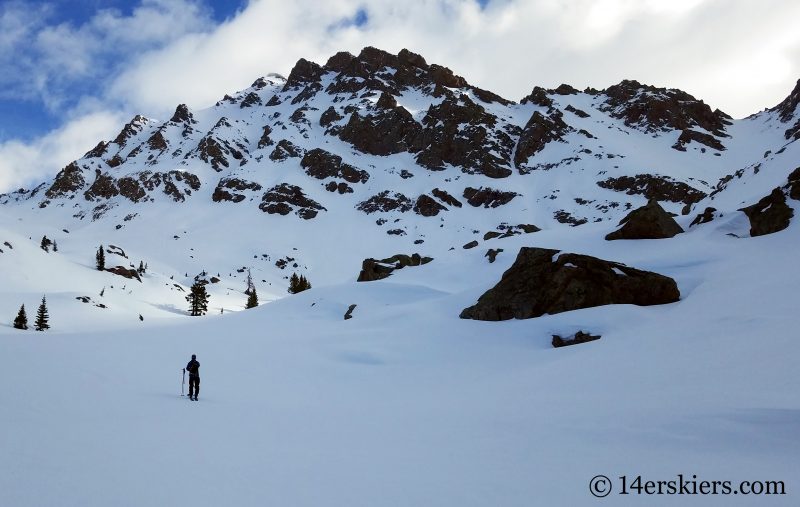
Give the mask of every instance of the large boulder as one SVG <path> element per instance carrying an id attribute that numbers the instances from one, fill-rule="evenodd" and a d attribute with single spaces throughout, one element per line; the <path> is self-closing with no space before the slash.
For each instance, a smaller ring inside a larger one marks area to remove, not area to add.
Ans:
<path id="1" fill-rule="evenodd" d="M 619 223 L 622 227 L 606 236 L 605 240 L 630 239 L 656 239 L 669 238 L 684 232 L 671 215 L 664 210 L 656 201 L 651 199 L 645 206 L 632 211 Z"/>
<path id="2" fill-rule="evenodd" d="M 754 237 L 778 232 L 788 227 L 794 212 L 793 209 L 786 204 L 786 197 L 783 191 L 779 188 L 775 188 L 770 194 L 752 205 L 741 209 L 747 216 L 750 221 L 750 235 Z"/>
<path id="3" fill-rule="evenodd" d="M 550 249 L 522 247 L 514 263 L 503 275 L 499 283 L 480 297 L 477 303 L 461 312 L 460 318 L 492 321 L 534 318 L 542 315 L 612 304 L 633 304 L 642 306 L 671 303 L 679 300 L 680 294 L 676 282 L 667 276 L 631 268 L 626 265 L 585 255 L 565 253 Z"/>

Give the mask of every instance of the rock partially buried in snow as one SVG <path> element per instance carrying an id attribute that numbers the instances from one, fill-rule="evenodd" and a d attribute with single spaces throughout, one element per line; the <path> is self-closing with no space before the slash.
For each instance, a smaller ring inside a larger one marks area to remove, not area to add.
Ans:
<path id="1" fill-rule="evenodd" d="M 775 188 L 770 194 L 752 205 L 741 209 L 747 216 L 751 223 L 750 234 L 753 237 L 774 233 L 786 229 L 789 225 L 794 213 L 793 209 L 786 204 L 786 198 L 783 192 L 780 188 Z"/>
<path id="2" fill-rule="evenodd" d="M 655 200 L 650 200 L 646 205 L 631 212 L 619 223 L 622 227 L 606 236 L 605 240 L 630 239 L 657 239 L 670 238 L 680 233 L 684 232 L 671 215 L 664 210 Z"/>
<path id="3" fill-rule="evenodd" d="M 432 257 L 423 257 L 416 253 L 410 256 L 402 254 L 398 254 L 386 259 L 378 260 L 370 258 L 363 261 L 362 265 L 362 269 L 357 280 L 359 282 L 375 281 L 386 278 L 391 275 L 393 271 L 408 266 L 420 266 L 432 261 Z"/>
<path id="4" fill-rule="evenodd" d="M 590 333 L 586 333 L 582 331 L 578 331 L 572 338 L 563 338 L 558 335 L 552 335 L 552 347 L 557 348 L 568 346 L 599 340 L 602 336 L 598 335 L 591 335 Z"/>
<path id="5" fill-rule="evenodd" d="M 566 253 L 550 249 L 522 247 L 514 263 L 503 275 L 499 283 L 480 297 L 477 303 L 461 312 L 460 318 L 492 321 L 534 318 L 542 315 L 612 304 L 631 304 L 643 306 L 672 303 L 679 300 L 680 294 L 676 282 L 667 276 L 631 268 L 622 264 L 585 255 Z"/>

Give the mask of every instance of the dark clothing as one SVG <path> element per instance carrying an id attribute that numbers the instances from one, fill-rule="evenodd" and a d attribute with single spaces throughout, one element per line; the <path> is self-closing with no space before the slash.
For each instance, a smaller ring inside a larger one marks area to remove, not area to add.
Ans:
<path id="1" fill-rule="evenodd" d="M 200 363 L 197 361 L 193 359 L 187 364 L 186 369 L 188 373 L 189 371 L 190 377 L 190 378 L 193 376 L 197 376 L 199 379 L 199 371 Z"/>
<path id="2" fill-rule="evenodd" d="M 189 396 L 190 398 L 194 397 L 196 399 L 199 394 L 200 378 L 197 376 L 190 375 L 189 382 Z"/>
<path id="3" fill-rule="evenodd" d="M 193 358 L 187 365 L 185 370 L 189 372 L 189 397 L 196 399 L 199 392 L 200 379 L 199 372 L 200 363 Z"/>

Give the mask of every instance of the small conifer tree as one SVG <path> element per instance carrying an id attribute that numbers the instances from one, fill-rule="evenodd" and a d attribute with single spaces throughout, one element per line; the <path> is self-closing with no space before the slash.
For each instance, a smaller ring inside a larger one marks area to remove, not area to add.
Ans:
<path id="1" fill-rule="evenodd" d="M 28 322 L 24 304 L 23 304 L 20 309 L 14 321 L 13 327 L 17 329 L 28 330 Z"/>
<path id="2" fill-rule="evenodd" d="M 52 242 L 53 250 L 54 252 L 58 252 L 58 248 L 57 243 L 54 239 Z"/>
<path id="3" fill-rule="evenodd" d="M 144 275 L 146 271 L 146 268 L 143 262 L 144 261 L 140 261 L 140 264 L 137 271 L 138 271 L 139 275 Z"/>
<path id="4" fill-rule="evenodd" d="M 46 304 L 46 299 L 43 295 L 42 301 L 38 308 L 35 323 L 35 330 L 39 331 L 43 331 L 50 328 L 48 321 L 49 321 L 49 316 Z"/>
<path id="5" fill-rule="evenodd" d="M 245 309 L 249 309 L 257 307 L 259 305 L 257 292 L 254 286 L 248 296 L 246 304 Z"/>
<path id="6" fill-rule="evenodd" d="M 40 244 L 40 248 L 46 252 L 49 252 L 49 248 L 52 244 L 52 242 L 46 235 L 42 237 Z"/>
<path id="7" fill-rule="evenodd" d="M 105 259 L 104 250 L 102 245 L 101 244 L 97 251 L 96 256 L 96 264 L 97 270 L 101 271 L 105 270 Z"/>
<path id="8" fill-rule="evenodd" d="M 195 316 L 201 316 L 207 313 L 209 297 L 204 284 L 197 280 L 192 286 L 189 295 L 185 298 L 190 304 L 190 315 Z"/>

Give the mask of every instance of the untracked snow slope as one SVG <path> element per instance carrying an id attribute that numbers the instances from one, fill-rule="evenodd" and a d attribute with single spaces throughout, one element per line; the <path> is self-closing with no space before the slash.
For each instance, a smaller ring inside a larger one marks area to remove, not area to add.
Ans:
<path id="1" fill-rule="evenodd" d="M 200 505 L 409 505 L 454 506 L 597 505 L 588 488 L 589 479 L 599 474 L 671 481 L 680 473 L 704 480 L 785 480 L 786 496 L 611 496 L 604 501 L 616 505 L 795 505 L 799 484 L 796 475 L 800 413 L 796 397 L 800 382 L 793 373 L 800 348 L 795 335 L 799 275 L 794 265 L 798 229 L 795 223 L 785 232 L 743 241 L 707 227 L 669 240 L 601 242 L 603 227 L 597 225 L 511 238 L 495 264 L 487 264 L 480 251 L 460 252 L 418 268 L 406 268 L 385 281 L 319 287 L 248 312 L 190 320 L 179 327 L 142 322 L 142 328 L 107 332 L 0 332 L 0 449 L 0 504 L 81 506 Z M 522 321 L 480 322 L 459 320 L 457 314 L 497 280 L 521 245 L 546 246 L 611 258 L 675 277 L 683 294 L 680 303 L 655 307 L 616 306 L 593 308 Z M 201 362 L 202 385 L 198 403 L 180 397 L 181 370 L 193 352 Z M 551 349 L 550 336 L 580 329 L 602 334 L 602 340 L 575 347 Z M 351 321 L 341 318 L 350 303 L 358 304 Z"/>

